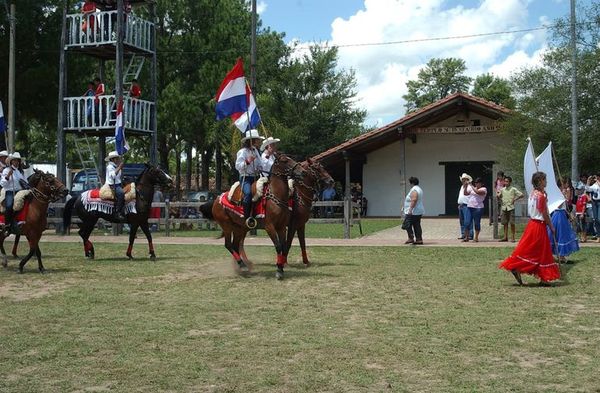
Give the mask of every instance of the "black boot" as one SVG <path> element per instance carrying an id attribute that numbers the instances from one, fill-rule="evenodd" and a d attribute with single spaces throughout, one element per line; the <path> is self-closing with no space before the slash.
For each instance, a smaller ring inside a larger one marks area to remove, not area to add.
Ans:
<path id="1" fill-rule="evenodd" d="M 13 225 L 13 220 L 14 212 L 10 209 L 6 209 L 4 216 L 5 216 L 4 233 L 5 237 L 6 236 L 10 235 Z"/>
<path id="2" fill-rule="evenodd" d="M 245 222 L 247 227 L 251 229 L 255 228 L 256 226 L 256 221 L 252 214 L 252 203 L 251 201 L 249 202 L 243 202 L 244 214 Z"/>
<path id="3" fill-rule="evenodd" d="M 114 210 L 114 214 L 113 214 L 116 221 L 121 222 L 125 222 L 126 218 L 123 214 L 123 205 L 124 205 L 122 201 L 117 200 L 115 204 Z"/>

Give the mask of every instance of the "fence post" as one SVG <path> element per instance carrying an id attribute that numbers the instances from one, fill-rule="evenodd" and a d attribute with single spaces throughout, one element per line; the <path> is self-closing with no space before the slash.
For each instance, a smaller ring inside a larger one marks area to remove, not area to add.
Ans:
<path id="1" fill-rule="evenodd" d="M 497 239 L 499 238 L 498 233 L 499 229 L 498 228 L 498 217 L 499 213 L 498 208 L 498 202 L 499 200 L 496 194 L 495 188 L 494 188 L 492 196 L 492 205 L 493 203 L 492 209 L 489 210 L 492 212 L 493 232 L 493 239 Z"/>
<path id="2" fill-rule="evenodd" d="M 167 199 L 165 202 L 165 230 L 166 232 L 165 234 L 168 238 L 170 235 L 170 200 Z"/>

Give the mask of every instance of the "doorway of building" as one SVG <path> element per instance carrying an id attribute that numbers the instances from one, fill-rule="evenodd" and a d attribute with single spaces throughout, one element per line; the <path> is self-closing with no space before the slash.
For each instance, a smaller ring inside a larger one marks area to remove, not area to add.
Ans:
<path id="1" fill-rule="evenodd" d="M 440 165 L 445 165 L 445 215 L 450 216 L 458 216 L 458 207 L 457 202 L 459 190 L 461 184 L 459 179 L 462 173 L 467 173 L 474 179 L 481 177 L 488 192 L 484 208 L 484 216 L 488 216 L 491 200 L 492 202 L 493 180 L 493 161 L 467 161 L 463 162 L 440 162 Z"/>

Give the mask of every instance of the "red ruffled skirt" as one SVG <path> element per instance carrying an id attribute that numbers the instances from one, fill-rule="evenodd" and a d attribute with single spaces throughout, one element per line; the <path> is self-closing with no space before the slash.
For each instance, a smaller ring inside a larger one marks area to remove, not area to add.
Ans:
<path id="1" fill-rule="evenodd" d="M 523 235 L 513 253 L 500 264 L 500 268 L 510 271 L 515 270 L 521 273 L 530 274 L 535 276 L 546 282 L 556 280 L 560 278 L 560 269 L 558 264 L 554 261 L 549 238 L 547 232 L 545 223 L 537 220 L 530 220 L 525 229 Z"/>

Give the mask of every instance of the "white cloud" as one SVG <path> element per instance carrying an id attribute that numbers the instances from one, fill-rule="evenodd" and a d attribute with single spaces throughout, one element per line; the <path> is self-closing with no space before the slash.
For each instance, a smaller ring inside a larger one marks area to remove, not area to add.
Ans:
<path id="1" fill-rule="evenodd" d="M 504 77 L 521 67 L 539 63 L 542 51 L 538 49 L 546 42 L 546 34 L 544 30 L 522 33 L 503 34 L 486 36 L 371 46 L 342 46 L 349 45 L 388 42 L 475 35 L 483 33 L 508 31 L 532 27 L 527 25 L 529 0 L 484 0 L 471 8 L 460 5 L 450 8 L 445 0 L 365 0 L 363 8 L 347 19 L 337 18 L 332 23 L 331 44 L 340 46 L 340 66 L 347 69 L 351 68 L 356 71 L 359 95 L 358 105 L 368 111 L 367 123 L 371 124 L 381 118 L 386 122 L 402 117 L 404 110 L 402 95 L 406 94 L 406 81 L 416 78 L 418 72 L 431 58 L 458 57 L 465 60 L 470 77 L 490 71 Z"/>

